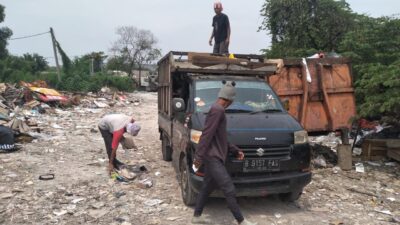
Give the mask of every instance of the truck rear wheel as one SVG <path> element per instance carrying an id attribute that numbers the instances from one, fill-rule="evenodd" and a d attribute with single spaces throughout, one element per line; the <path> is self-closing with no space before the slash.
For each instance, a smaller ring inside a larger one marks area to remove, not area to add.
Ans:
<path id="1" fill-rule="evenodd" d="M 185 158 L 183 158 L 180 163 L 180 182 L 182 197 L 184 204 L 188 206 L 193 206 L 196 202 L 197 195 L 193 190 L 192 185 L 190 182 L 190 171 L 186 162 Z"/>
<path id="2" fill-rule="evenodd" d="M 162 152 L 163 160 L 166 161 L 172 161 L 172 149 L 169 143 L 168 139 L 164 134 L 162 137 Z"/>
<path id="3" fill-rule="evenodd" d="M 295 190 L 289 193 L 283 193 L 279 194 L 279 198 L 283 201 L 288 202 L 292 202 L 297 201 L 300 197 L 302 193 L 303 190 L 301 189 L 297 190 Z"/>

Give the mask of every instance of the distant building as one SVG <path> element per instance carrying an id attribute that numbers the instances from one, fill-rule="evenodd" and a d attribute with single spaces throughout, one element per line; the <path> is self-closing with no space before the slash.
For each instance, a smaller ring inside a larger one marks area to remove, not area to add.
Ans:
<path id="1" fill-rule="evenodd" d="M 124 71 L 116 70 L 110 70 L 108 71 L 107 72 L 107 73 L 114 76 L 127 77 L 128 75 L 129 74 Z"/>

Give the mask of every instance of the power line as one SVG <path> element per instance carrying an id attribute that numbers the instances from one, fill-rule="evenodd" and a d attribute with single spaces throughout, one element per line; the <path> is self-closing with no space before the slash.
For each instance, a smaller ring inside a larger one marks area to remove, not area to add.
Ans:
<path id="1" fill-rule="evenodd" d="M 8 39 L 11 40 L 16 40 L 29 38 L 38 36 L 50 33 L 49 31 L 45 32 L 32 35 L 19 37 L 15 38 Z"/>

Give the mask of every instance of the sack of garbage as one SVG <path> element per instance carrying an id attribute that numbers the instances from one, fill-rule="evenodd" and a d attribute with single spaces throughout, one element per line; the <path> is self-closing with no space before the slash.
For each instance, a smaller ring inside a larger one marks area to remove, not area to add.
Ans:
<path id="1" fill-rule="evenodd" d="M 132 149 L 137 150 L 137 146 L 135 144 L 134 140 L 134 136 L 131 135 L 127 133 L 126 133 L 122 136 L 124 137 L 120 142 L 123 148 L 123 149 L 127 150 L 128 149 Z"/>
<path id="2" fill-rule="evenodd" d="M 15 145 L 14 134 L 12 130 L 10 128 L 0 125 L 0 151 L 11 151 L 15 149 Z"/>

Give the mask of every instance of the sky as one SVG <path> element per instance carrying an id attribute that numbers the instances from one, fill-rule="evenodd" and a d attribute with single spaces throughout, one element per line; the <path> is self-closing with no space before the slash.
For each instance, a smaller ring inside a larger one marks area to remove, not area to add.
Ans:
<path id="1" fill-rule="evenodd" d="M 159 41 L 157 47 L 161 48 L 163 55 L 172 50 L 181 51 L 211 52 L 212 48 L 207 44 L 212 30 L 211 23 L 214 15 L 213 6 L 214 0 L 79 0 L 0 0 L 0 4 L 5 5 L 6 19 L 0 26 L 6 26 L 13 30 L 13 38 L 45 32 L 52 26 L 54 30 L 56 38 L 66 53 L 72 58 L 96 51 L 102 51 L 108 54 L 112 44 L 118 37 L 115 33 L 117 27 L 124 26 L 131 26 L 152 31 Z M 232 31 L 230 52 L 248 54 L 259 54 L 261 49 L 270 47 L 270 37 L 266 31 L 257 31 L 263 20 L 259 13 L 265 0 L 222 0 L 224 11 L 229 17 Z M 50 35 L 44 35 L 26 39 L 9 41 L 8 49 L 11 54 L 20 55 L 27 53 L 37 53 L 47 58 L 50 64 L 54 65 L 53 48 L 52 50 Z M 353 10 L 358 13 L 364 13 L 372 17 L 387 16 L 400 13 L 400 0 L 347 0 Z"/>

